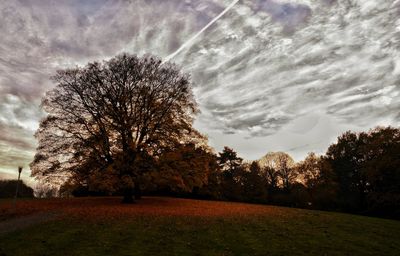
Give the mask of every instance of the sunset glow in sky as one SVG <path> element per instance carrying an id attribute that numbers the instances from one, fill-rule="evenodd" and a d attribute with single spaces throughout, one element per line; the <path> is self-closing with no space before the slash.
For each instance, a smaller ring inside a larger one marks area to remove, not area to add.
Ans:
<path id="1" fill-rule="evenodd" d="M 58 69 L 83 65 L 90 61 L 107 59 L 123 52 L 141 55 L 148 53 L 169 59 L 191 74 L 195 93 L 201 112 L 194 126 L 209 137 L 210 144 L 219 152 L 225 145 L 235 149 L 244 159 L 258 159 L 270 151 L 286 151 L 299 161 L 310 151 L 324 153 L 337 136 L 347 130 L 364 131 L 379 125 L 400 126 L 400 1 L 390 0 L 143 0 L 122 1 L 92 0 L 85 1 L 31 0 L 5 0 L 0 3 L 0 177 L 14 178 L 18 165 L 24 166 L 26 170 L 33 157 L 36 145 L 33 135 L 43 114 L 40 109 L 40 101 L 45 92 L 54 86 L 49 78 Z M 30 171 L 24 171 L 25 179 Z"/>

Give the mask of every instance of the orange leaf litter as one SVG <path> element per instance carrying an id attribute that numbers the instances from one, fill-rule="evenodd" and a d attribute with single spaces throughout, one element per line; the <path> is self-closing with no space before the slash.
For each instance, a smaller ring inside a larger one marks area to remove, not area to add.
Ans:
<path id="1" fill-rule="evenodd" d="M 54 199 L 26 200 L 21 200 L 17 202 L 16 212 L 13 209 L 12 200 L 0 202 L 0 221 L 9 218 L 19 216 L 24 216 L 42 212 L 53 212 L 64 216 L 75 217 L 82 219 L 114 219 L 141 216 L 186 216 L 209 217 L 237 217 L 261 215 L 285 215 L 286 211 L 279 207 L 241 203 L 199 200 L 173 198 L 155 197 L 144 197 L 133 204 L 121 204 L 121 198 L 115 197 L 89 197 L 87 198 L 70 198 L 64 199 L 60 198 Z"/>

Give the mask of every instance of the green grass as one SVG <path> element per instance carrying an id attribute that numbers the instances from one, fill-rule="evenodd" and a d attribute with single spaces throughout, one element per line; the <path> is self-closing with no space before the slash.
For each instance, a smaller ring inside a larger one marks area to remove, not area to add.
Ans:
<path id="1" fill-rule="evenodd" d="M 289 216 L 247 217 L 218 217 L 214 218 L 198 217 L 136 217 L 129 220 L 119 221 L 98 221 L 90 222 L 68 219 L 53 221 L 41 224 L 0 237 L 0 255 L 181 255 L 360 255 L 400 255 L 400 222 L 396 221 L 343 214 L 293 209 L 287 209 Z"/>

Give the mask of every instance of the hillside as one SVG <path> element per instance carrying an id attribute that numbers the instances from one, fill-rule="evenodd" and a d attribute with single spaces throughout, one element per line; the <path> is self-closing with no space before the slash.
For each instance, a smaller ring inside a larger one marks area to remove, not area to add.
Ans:
<path id="1" fill-rule="evenodd" d="M 97 198 L 33 200 L 25 200 L 18 203 L 16 216 L 12 211 L 10 201 L 0 201 L 0 211 L 1 215 L 0 228 L 6 223 L 23 222 L 33 216 L 41 216 L 41 220 L 37 220 L 30 225 L 13 231 L 0 233 L 0 255 L 53 255 L 58 254 L 79 255 L 292 255 L 397 255 L 400 250 L 400 222 L 396 221 L 337 213 L 305 210 L 281 207 L 236 203 L 153 197 L 146 197 L 134 205 L 122 205 L 119 198 Z"/>

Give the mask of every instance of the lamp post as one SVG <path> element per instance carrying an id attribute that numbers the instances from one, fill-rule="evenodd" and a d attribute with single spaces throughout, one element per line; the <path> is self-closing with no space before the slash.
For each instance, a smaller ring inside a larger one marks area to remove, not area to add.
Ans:
<path id="1" fill-rule="evenodd" d="M 22 170 L 23 167 L 19 166 L 18 169 L 18 178 L 16 188 L 16 193 L 14 199 L 14 211 L 16 211 L 16 202 L 18 195 L 19 189 L 19 185 L 20 177 Z"/>

